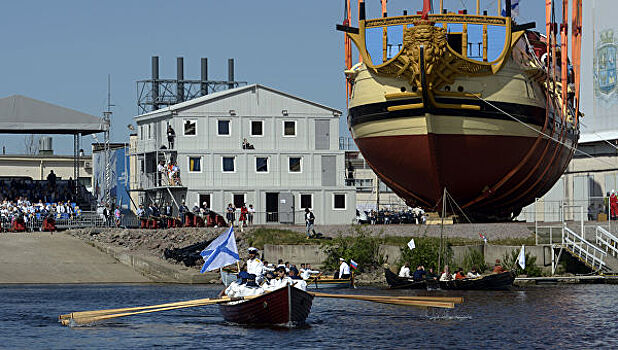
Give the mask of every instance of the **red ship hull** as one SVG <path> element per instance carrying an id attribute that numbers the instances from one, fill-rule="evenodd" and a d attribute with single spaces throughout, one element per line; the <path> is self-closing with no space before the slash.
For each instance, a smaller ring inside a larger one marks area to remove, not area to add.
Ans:
<path id="1" fill-rule="evenodd" d="M 296 288 L 288 286 L 247 301 L 236 304 L 223 304 L 219 305 L 221 313 L 226 321 L 239 324 L 271 326 L 275 325 L 292 326 L 304 324 L 310 312 L 312 304 L 313 296 L 308 293 Z"/>

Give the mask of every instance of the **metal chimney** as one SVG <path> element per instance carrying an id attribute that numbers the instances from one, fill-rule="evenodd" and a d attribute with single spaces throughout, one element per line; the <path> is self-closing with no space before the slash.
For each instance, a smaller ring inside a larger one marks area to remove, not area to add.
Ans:
<path id="1" fill-rule="evenodd" d="M 208 78 L 208 59 L 206 58 L 201 58 L 201 96 L 207 95 L 208 93 L 208 82 L 207 84 Z"/>
<path id="2" fill-rule="evenodd" d="M 159 56 L 152 56 L 151 62 L 152 68 L 152 96 L 153 110 L 158 110 L 159 90 Z"/>
<path id="3" fill-rule="evenodd" d="M 48 136 L 41 136 L 39 139 L 39 154 L 42 155 L 51 155 L 53 154 L 52 141 L 52 137 Z"/>
<path id="4" fill-rule="evenodd" d="M 234 88 L 234 60 L 235 59 L 231 58 L 229 59 L 228 60 L 228 88 L 230 89 Z"/>
<path id="5" fill-rule="evenodd" d="M 179 103 L 184 101 L 184 83 L 183 85 L 184 77 L 184 66 L 183 57 L 177 57 L 177 91 L 176 102 Z"/>

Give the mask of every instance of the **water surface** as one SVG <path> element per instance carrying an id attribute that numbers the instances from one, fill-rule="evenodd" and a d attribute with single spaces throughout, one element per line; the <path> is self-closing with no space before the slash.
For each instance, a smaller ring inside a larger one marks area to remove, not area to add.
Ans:
<path id="1" fill-rule="evenodd" d="M 341 348 L 392 349 L 479 349 L 550 348 L 563 349 L 618 348 L 618 285 L 571 285 L 532 287 L 502 292 L 434 292 L 430 295 L 464 296 L 465 302 L 452 310 L 435 310 L 378 304 L 353 300 L 316 298 L 306 327 L 294 329 L 240 327 L 228 324 L 222 319 L 217 306 L 182 309 L 116 319 L 94 325 L 75 327 L 63 327 L 57 321 L 58 315 L 74 311 L 156 304 L 215 296 L 220 288 L 215 286 L 138 284 L 133 285 L 0 285 L 0 348 L 15 349 L 133 349 L 164 348 L 168 349 L 223 348 L 305 348 L 318 349 Z M 339 293 L 410 295 L 427 293 L 360 288 L 355 290 L 337 291 Z"/>

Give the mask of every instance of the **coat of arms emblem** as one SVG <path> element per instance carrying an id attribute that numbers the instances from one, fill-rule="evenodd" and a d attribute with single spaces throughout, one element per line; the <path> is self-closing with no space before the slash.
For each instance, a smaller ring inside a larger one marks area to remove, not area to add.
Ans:
<path id="1" fill-rule="evenodd" d="M 614 34 L 613 30 L 606 30 L 600 33 L 600 41 L 597 45 L 595 54 L 596 53 L 594 61 L 594 73 L 595 77 L 594 81 L 595 89 L 595 93 L 600 96 L 607 98 L 611 96 L 617 91 L 618 81 L 616 66 L 616 62 L 618 49 L 618 45 L 614 41 Z"/>

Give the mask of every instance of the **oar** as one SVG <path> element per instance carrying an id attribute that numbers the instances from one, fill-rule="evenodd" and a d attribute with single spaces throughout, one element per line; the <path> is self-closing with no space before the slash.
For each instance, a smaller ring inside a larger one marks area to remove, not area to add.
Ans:
<path id="1" fill-rule="evenodd" d="M 319 297 L 344 298 L 354 299 L 359 297 L 363 298 L 365 297 L 378 298 L 397 299 L 408 300 L 429 301 L 446 302 L 459 303 L 463 303 L 464 299 L 463 297 L 448 297 L 426 296 L 393 296 L 371 295 L 361 295 L 339 294 L 333 294 L 317 292 L 311 292 L 314 296 Z"/>
<path id="2" fill-rule="evenodd" d="M 395 297 L 384 296 L 358 295 L 334 294 L 330 294 L 317 292 L 313 292 L 309 293 L 317 297 L 336 298 L 342 298 L 376 302 L 380 303 L 400 305 L 413 306 L 430 307 L 449 308 L 453 308 L 455 303 L 453 302 L 435 301 L 421 300 L 417 300 Z"/>
<path id="3" fill-rule="evenodd" d="M 239 300 L 249 300 L 262 295 L 249 296 L 238 298 L 234 298 L 226 297 L 218 299 L 198 299 L 184 302 L 172 303 L 157 305 L 142 307 L 119 309 L 99 310 L 73 313 L 67 315 L 75 315 L 67 318 L 66 315 L 62 315 L 61 321 L 62 325 L 81 324 L 86 324 L 108 319 L 134 315 L 156 312 L 185 308 L 203 306 Z M 143 309 L 140 311 L 113 313 L 113 310 L 134 310 L 137 309 Z M 163 306 L 165 305 L 169 305 L 165 307 L 156 307 L 159 306 Z M 169 306 L 175 304 L 175 306 Z"/>
<path id="4" fill-rule="evenodd" d="M 96 310 L 89 311 L 75 312 L 68 314 L 64 314 L 59 316 L 59 320 L 80 317 L 98 316 L 99 315 L 110 314 L 151 309 L 170 307 L 180 306 L 192 304 L 202 302 L 207 302 L 215 299 L 206 298 L 208 299 L 198 299 L 176 302 L 154 305 L 135 307 L 123 308 Z"/>

